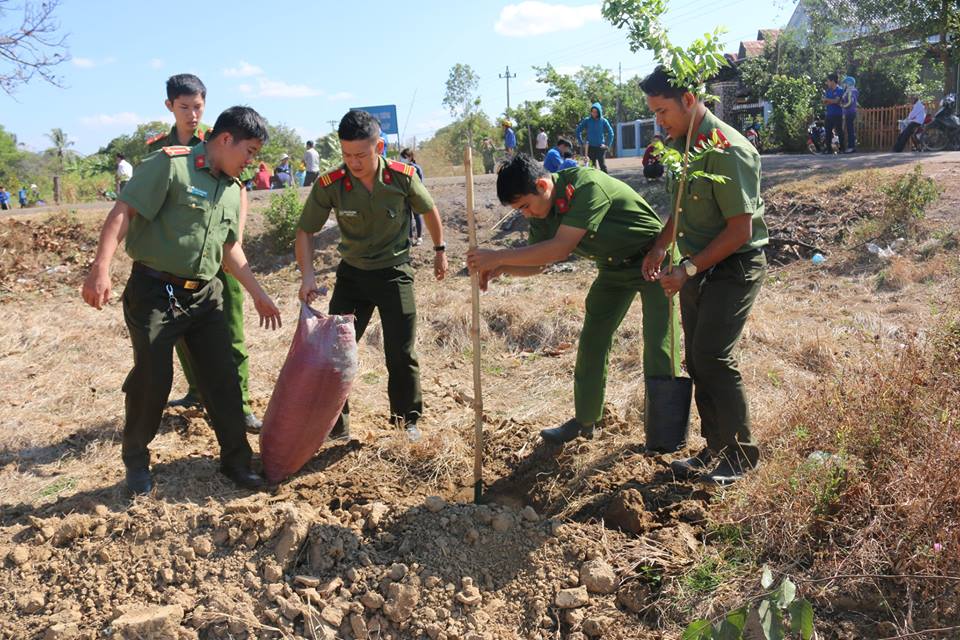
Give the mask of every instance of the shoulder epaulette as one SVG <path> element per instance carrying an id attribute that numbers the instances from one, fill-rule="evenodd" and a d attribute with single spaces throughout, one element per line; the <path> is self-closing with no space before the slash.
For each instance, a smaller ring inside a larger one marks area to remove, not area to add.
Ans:
<path id="1" fill-rule="evenodd" d="M 201 141 L 205 141 L 208 134 L 212 131 L 212 127 L 200 123 L 197 128 L 194 135 Z"/>
<path id="2" fill-rule="evenodd" d="M 174 146 L 167 146 L 162 148 L 163 152 L 172 157 L 187 155 L 191 152 L 191 148 L 187 146 L 176 145 Z"/>
<path id="3" fill-rule="evenodd" d="M 327 187 L 339 180 L 343 178 L 346 174 L 343 168 L 339 168 L 319 176 L 318 181 L 323 187 Z"/>
<path id="4" fill-rule="evenodd" d="M 146 140 L 146 145 L 150 145 L 166 137 L 169 133 L 160 133 L 151 137 Z"/>
<path id="5" fill-rule="evenodd" d="M 416 170 L 413 165 L 397 161 L 388 161 L 387 165 L 392 170 L 396 172 L 401 173 L 411 178 L 415 174 Z"/>

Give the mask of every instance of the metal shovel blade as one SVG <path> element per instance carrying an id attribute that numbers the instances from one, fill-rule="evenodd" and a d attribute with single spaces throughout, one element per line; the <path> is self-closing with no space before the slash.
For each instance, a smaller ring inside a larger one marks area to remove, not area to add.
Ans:
<path id="1" fill-rule="evenodd" d="M 688 377 L 647 377 L 645 381 L 645 400 L 644 405 L 646 448 L 651 451 L 662 453 L 672 452 L 685 448 L 688 436 L 693 383 Z"/>

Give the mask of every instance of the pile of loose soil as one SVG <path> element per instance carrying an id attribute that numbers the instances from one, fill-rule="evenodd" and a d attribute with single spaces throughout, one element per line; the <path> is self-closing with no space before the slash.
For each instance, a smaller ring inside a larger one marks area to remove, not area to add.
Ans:
<path id="1" fill-rule="evenodd" d="M 15 220 L 0 221 L 0 298 L 22 292 L 50 292 L 79 287 L 86 275 L 86 269 L 95 254 L 97 241 L 96 231 L 89 225 L 85 225 L 73 216 L 62 214 L 41 222 Z"/>

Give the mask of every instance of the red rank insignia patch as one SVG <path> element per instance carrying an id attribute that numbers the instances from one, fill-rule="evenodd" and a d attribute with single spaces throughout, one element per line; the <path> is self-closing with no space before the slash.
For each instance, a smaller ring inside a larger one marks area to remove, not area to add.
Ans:
<path id="1" fill-rule="evenodd" d="M 569 211 L 569 203 L 568 199 L 564 198 L 558 198 L 555 203 L 555 205 L 559 213 L 564 214 Z"/>
<path id="2" fill-rule="evenodd" d="M 344 187 L 347 192 L 351 191 L 353 187 L 352 186 L 352 182 L 348 176 L 344 176 Z"/>
<path id="3" fill-rule="evenodd" d="M 568 184 L 565 189 L 565 194 L 567 199 L 570 200 L 574 195 L 575 190 L 573 185 L 572 184 Z"/>
<path id="4" fill-rule="evenodd" d="M 388 185 L 392 184 L 392 176 L 389 170 L 385 167 L 382 174 L 382 182 Z"/>
<path id="5" fill-rule="evenodd" d="M 198 155 L 195 159 L 195 168 L 199 169 L 200 168 L 204 168 L 206 164 L 205 155 Z"/>

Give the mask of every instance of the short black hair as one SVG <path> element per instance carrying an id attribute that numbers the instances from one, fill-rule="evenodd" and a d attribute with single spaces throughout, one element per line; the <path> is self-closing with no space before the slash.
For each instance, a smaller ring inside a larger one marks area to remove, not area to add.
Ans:
<path id="1" fill-rule="evenodd" d="M 116 155 L 117 159 L 123 160 L 125 157 L 123 153 L 117 153 Z"/>
<path id="2" fill-rule="evenodd" d="M 838 77 L 838 73 L 829 73 L 826 79 L 835 83 L 839 83 Z"/>
<path id="3" fill-rule="evenodd" d="M 361 110 L 350 110 L 344 115 L 339 124 L 338 129 L 338 136 L 340 140 L 353 141 L 376 139 L 380 137 L 381 128 L 379 120 L 369 113 Z"/>
<path id="4" fill-rule="evenodd" d="M 558 146 L 564 145 L 571 148 L 573 147 L 572 142 L 565 138 L 561 137 L 556 141 L 556 146 L 560 147 Z"/>
<path id="5" fill-rule="evenodd" d="M 525 195 L 538 193 L 536 183 L 537 179 L 551 175 L 541 164 L 528 155 L 520 153 L 500 166 L 497 175 L 497 197 L 503 205 L 509 206 L 519 198 Z"/>
<path id="6" fill-rule="evenodd" d="M 644 79 L 640 83 L 641 90 L 648 96 L 668 98 L 679 100 L 689 91 L 685 88 L 675 86 L 672 82 L 672 77 L 664 67 L 660 65 Z"/>
<path id="7" fill-rule="evenodd" d="M 260 114 L 250 107 L 244 106 L 233 106 L 222 112 L 218 117 L 214 125 L 210 140 L 214 139 L 221 134 L 229 133 L 234 137 L 236 142 L 251 139 L 257 139 L 266 144 L 269 138 L 268 126 L 266 121 Z"/>
<path id="8" fill-rule="evenodd" d="M 188 95 L 195 95 L 199 94 L 205 101 L 206 95 L 206 88 L 203 82 L 196 76 L 192 74 L 178 74 L 172 76 L 167 80 L 166 89 L 168 99 L 172 101 L 181 96 Z"/>
<path id="9" fill-rule="evenodd" d="M 312 148 L 314 145 L 314 144 L 313 140 L 309 140 L 305 143 L 308 148 Z"/>

